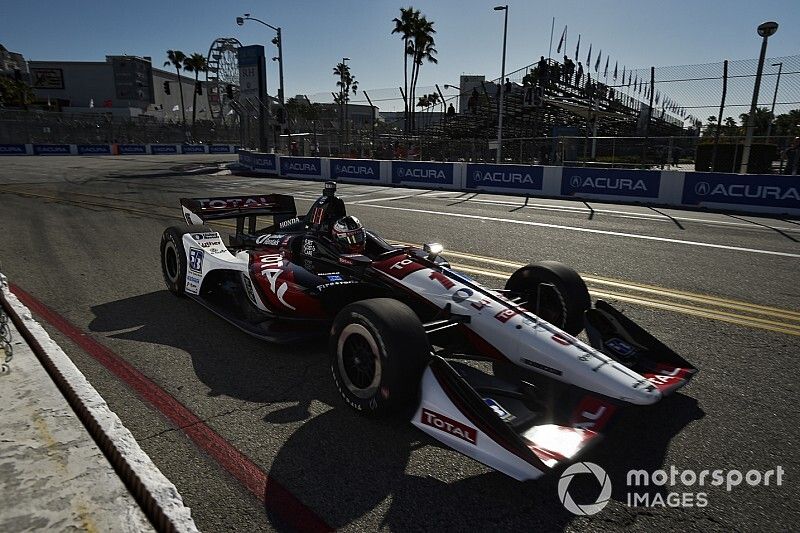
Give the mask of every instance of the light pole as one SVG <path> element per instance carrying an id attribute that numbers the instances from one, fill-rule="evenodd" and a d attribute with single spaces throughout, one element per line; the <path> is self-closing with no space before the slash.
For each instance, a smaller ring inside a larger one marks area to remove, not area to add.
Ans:
<path id="1" fill-rule="evenodd" d="M 279 76 L 279 91 L 278 98 L 284 115 L 284 119 L 288 122 L 288 116 L 286 116 L 286 111 L 284 97 L 284 79 L 283 68 L 282 45 L 282 35 L 281 28 L 273 26 L 257 18 L 251 17 L 249 13 L 245 13 L 243 17 L 236 17 L 236 22 L 239 26 L 243 26 L 245 20 L 251 20 L 260 23 L 276 32 L 276 37 L 272 39 L 272 43 L 277 46 L 278 52 Z"/>
<path id="2" fill-rule="evenodd" d="M 772 125 L 774 118 L 774 112 L 782 70 L 783 62 L 779 62 L 770 65 L 779 67 L 776 81 L 772 104 L 771 109 L 771 119 L 770 119 L 766 136 L 768 141 L 771 133 Z"/>
<path id="3" fill-rule="evenodd" d="M 740 173 L 745 174 L 748 172 L 748 166 L 753 134 L 755 127 L 755 117 L 760 87 L 767 47 L 768 38 L 776 32 L 778 28 L 778 23 L 772 21 L 768 21 L 759 25 L 757 29 L 758 34 L 763 38 L 759 59 L 750 110 L 748 116 L 745 143 L 743 149 Z"/>
<path id="4" fill-rule="evenodd" d="M 496 157 L 496 162 L 500 163 L 502 159 L 502 137 L 504 97 L 505 66 L 506 56 L 507 23 L 508 17 L 508 5 L 494 7 L 494 11 L 504 11 L 504 23 L 503 44 L 502 61 L 500 83 L 500 99 L 499 106 L 498 129 Z"/>

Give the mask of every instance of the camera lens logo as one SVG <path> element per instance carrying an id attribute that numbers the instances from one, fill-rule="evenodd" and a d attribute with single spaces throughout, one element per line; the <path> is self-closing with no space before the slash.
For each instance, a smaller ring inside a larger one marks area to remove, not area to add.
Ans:
<path id="1" fill-rule="evenodd" d="M 701 196 L 705 196 L 709 194 L 710 190 L 710 186 L 708 182 L 701 181 L 696 183 L 695 188 L 695 194 Z"/>
<path id="2" fill-rule="evenodd" d="M 606 506 L 611 495 L 612 489 L 611 481 L 604 469 L 595 463 L 587 462 L 580 462 L 572 465 L 563 472 L 559 480 L 557 489 L 560 500 L 567 510 L 576 515 L 593 515 L 599 512 Z M 593 474 L 601 486 L 600 492 L 595 502 L 587 504 L 576 504 L 568 490 L 573 478 L 580 474 Z"/>

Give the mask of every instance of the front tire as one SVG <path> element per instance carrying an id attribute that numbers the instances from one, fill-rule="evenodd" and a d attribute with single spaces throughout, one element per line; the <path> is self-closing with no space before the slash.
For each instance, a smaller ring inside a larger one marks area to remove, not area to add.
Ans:
<path id="1" fill-rule="evenodd" d="M 587 287 L 581 277 L 576 271 L 561 263 L 553 261 L 543 261 L 522 267 L 512 274 L 505 285 L 506 289 L 523 298 L 523 306 L 557 327 L 572 335 L 576 335 L 584 329 L 584 314 L 591 306 L 591 301 Z"/>
<path id="2" fill-rule="evenodd" d="M 417 400 L 420 381 L 431 350 L 426 333 L 417 315 L 404 303 L 388 298 L 374 298 L 350 304 L 339 312 L 333 324 L 329 345 L 332 374 L 338 390 L 347 404 L 361 413 L 379 416 L 391 414 L 409 408 Z"/>
<path id="3" fill-rule="evenodd" d="M 168 227 L 161 236 L 160 251 L 162 274 L 166 285 L 169 291 L 178 296 L 183 296 L 185 292 L 187 267 L 187 256 L 182 240 L 183 235 L 189 233 L 204 233 L 213 231 L 205 225 L 193 225 L 184 227 Z"/>

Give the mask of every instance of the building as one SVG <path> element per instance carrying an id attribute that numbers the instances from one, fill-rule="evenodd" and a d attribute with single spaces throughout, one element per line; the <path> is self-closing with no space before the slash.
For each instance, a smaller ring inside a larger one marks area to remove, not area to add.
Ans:
<path id="1" fill-rule="evenodd" d="M 183 76 L 178 77 L 177 73 L 152 67 L 151 58 L 130 56 L 106 56 L 106 60 L 98 62 L 74 61 L 29 61 L 30 81 L 39 102 L 47 102 L 48 107 L 67 112 L 87 112 L 110 113 L 116 116 L 129 117 L 144 115 L 151 116 L 158 120 L 181 121 L 179 82 L 183 89 L 186 120 L 191 122 L 193 94 L 195 87 L 195 79 Z M 197 120 L 211 119 L 207 90 L 203 90 L 203 94 L 197 96 Z"/>

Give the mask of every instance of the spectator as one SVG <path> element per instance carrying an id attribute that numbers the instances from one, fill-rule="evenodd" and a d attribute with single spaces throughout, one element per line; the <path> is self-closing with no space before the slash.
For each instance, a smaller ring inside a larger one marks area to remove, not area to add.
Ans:
<path id="1" fill-rule="evenodd" d="M 447 115 L 455 115 L 456 111 L 451 101 L 447 110 Z"/>
<path id="2" fill-rule="evenodd" d="M 578 62 L 577 73 L 575 80 L 575 85 L 580 87 L 582 76 L 583 78 L 584 70 L 581 62 Z"/>
<path id="3" fill-rule="evenodd" d="M 477 88 L 473 88 L 473 90 L 468 100 L 467 105 L 470 113 L 475 114 L 477 113 L 477 109 L 479 97 L 479 92 L 478 94 Z"/>
<path id="4" fill-rule="evenodd" d="M 555 83 L 560 81 L 561 77 L 561 67 L 559 63 L 555 62 L 550 66 L 550 82 Z"/>
<path id="5" fill-rule="evenodd" d="M 564 66 L 563 70 L 565 83 L 571 84 L 573 75 L 575 70 L 575 63 L 569 58 L 565 54 L 564 59 Z"/>
<path id="6" fill-rule="evenodd" d="M 509 78 L 506 78 L 505 84 L 505 88 L 504 90 L 505 94 L 510 94 L 512 90 L 513 86 Z"/>
<path id="7" fill-rule="evenodd" d="M 545 83 L 548 77 L 548 71 L 549 69 L 547 61 L 542 55 L 536 67 L 540 85 L 541 84 Z"/>

